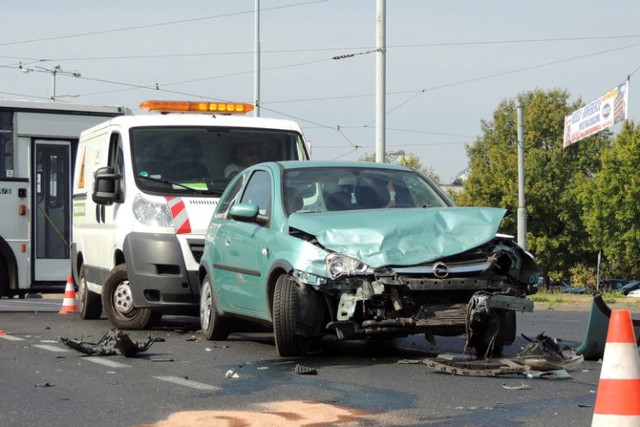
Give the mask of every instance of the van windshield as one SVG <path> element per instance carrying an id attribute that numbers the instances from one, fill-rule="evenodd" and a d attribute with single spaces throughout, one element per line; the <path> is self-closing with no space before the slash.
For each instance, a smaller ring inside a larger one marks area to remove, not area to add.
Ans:
<path id="1" fill-rule="evenodd" d="M 186 193 L 221 194 L 232 177 L 243 169 L 256 163 L 268 161 L 295 160 L 308 160 L 308 154 L 302 137 L 298 132 L 281 130 L 249 128 L 213 127 L 140 127 L 130 129 L 130 136 L 132 160 L 137 185 L 142 191 L 159 194 L 182 194 Z"/>

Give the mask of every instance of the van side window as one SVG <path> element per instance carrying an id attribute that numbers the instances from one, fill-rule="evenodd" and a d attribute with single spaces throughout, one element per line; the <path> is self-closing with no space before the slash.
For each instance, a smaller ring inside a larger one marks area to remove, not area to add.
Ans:
<path id="1" fill-rule="evenodd" d="M 120 175 L 120 190 L 122 193 L 121 201 L 125 201 L 125 173 L 124 156 L 122 138 L 119 133 L 112 133 L 110 140 L 109 153 L 108 166 L 114 167 L 115 173 Z"/>

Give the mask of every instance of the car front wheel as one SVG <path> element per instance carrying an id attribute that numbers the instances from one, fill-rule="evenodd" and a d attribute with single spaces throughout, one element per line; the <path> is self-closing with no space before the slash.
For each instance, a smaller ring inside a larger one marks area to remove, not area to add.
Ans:
<path id="1" fill-rule="evenodd" d="M 304 339 L 300 336 L 296 334 L 296 325 L 297 313 L 299 305 L 296 280 L 290 274 L 285 274 L 278 277 L 275 287 L 273 306 L 273 325 L 276 348 L 280 356 L 285 357 L 291 357 L 300 356 L 305 354 L 304 345 Z"/>
<path id="2" fill-rule="evenodd" d="M 113 325 L 120 329 L 139 330 L 146 329 L 156 318 L 151 310 L 147 308 L 137 308 L 134 306 L 130 284 L 128 277 L 127 268 L 126 264 L 120 264 L 113 269 L 108 276 L 103 286 L 102 301 L 106 315 Z"/>
<path id="3" fill-rule="evenodd" d="M 230 332 L 228 326 L 228 319 L 224 319 L 219 313 L 217 305 L 217 300 L 213 288 L 213 284 L 208 274 L 203 281 L 201 290 L 200 307 L 200 320 L 202 332 L 207 340 L 226 340 Z"/>

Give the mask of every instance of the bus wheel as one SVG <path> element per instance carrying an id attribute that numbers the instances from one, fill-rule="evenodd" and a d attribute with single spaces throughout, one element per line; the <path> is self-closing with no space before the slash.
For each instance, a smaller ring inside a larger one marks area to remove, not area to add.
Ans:
<path id="1" fill-rule="evenodd" d="M 153 317 L 151 309 L 145 308 L 136 308 L 133 304 L 132 294 L 128 277 L 127 268 L 125 264 L 120 264 L 113 269 L 107 277 L 103 287 L 102 298 L 102 303 L 107 317 L 113 325 L 120 329 L 139 330 L 147 328 L 151 322 Z"/>
<path id="2" fill-rule="evenodd" d="M 12 296 L 10 292 L 9 278 L 9 274 L 6 261 L 0 256 L 0 298 L 4 296 L 11 298 Z"/>
<path id="3" fill-rule="evenodd" d="M 78 294 L 78 307 L 82 319 L 100 319 L 102 312 L 102 304 L 100 295 L 90 291 L 87 285 L 85 275 L 85 267 L 82 263 L 79 273 Z"/>

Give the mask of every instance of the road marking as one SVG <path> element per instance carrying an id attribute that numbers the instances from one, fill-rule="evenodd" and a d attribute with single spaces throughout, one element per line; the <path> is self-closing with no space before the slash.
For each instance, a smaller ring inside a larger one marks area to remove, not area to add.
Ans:
<path id="1" fill-rule="evenodd" d="M 92 356 L 90 356 L 83 359 L 97 364 L 98 364 L 109 367 L 116 368 L 131 368 L 131 365 L 129 365 L 113 361 L 105 358 Z"/>
<path id="2" fill-rule="evenodd" d="M 211 385 L 197 382 L 178 377 L 170 376 L 152 376 L 159 380 L 164 381 L 183 386 L 193 388 L 198 390 L 211 391 L 217 391 L 222 389 L 216 386 Z"/>
<path id="3" fill-rule="evenodd" d="M 51 345 L 41 344 L 32 345 L 32 347 L 34 347 L 53 352 L 68 352 L 71 350 L 63 348 Z"/>
<path id="4" fill-rule="evenodd" d="M 24 339 L 22 338 L 9 335 L 0 335 L 0 338 L 13 341 L 23 341 Z"/>

